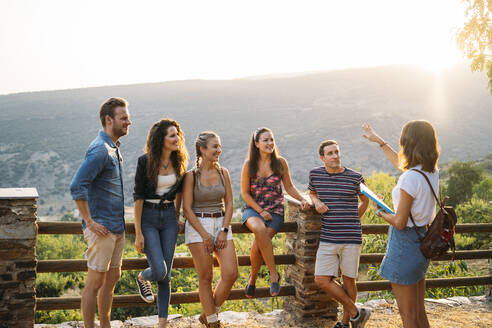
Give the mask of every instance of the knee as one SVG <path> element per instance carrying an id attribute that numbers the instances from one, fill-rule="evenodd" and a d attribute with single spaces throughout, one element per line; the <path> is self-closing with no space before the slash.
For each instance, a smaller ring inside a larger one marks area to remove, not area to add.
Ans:
<path id="1" fill-rule="evenodd" d="M 166 279 L 168 275 L 167 269 L 164 263 L 162 263 L 164 264 L 155 268 L 152 268 L 152 280 L 157 281 L 161 281 Z"/>
<path id="2" fill-rule="evenodd" d="M 93 292 L 98 292 L 101 288 L 103 285 L 105 281 L 104 278 L 100 278 L 102 279 L 94 279 L 90 281 L 87 281 L 85 287 L 83 287 Z"/>
<path id="3" fill-rule="evenodd" d="M 331 282 L 331 279 L 326 277 L 315 276 L 314 282 L 319 288 L 323 289 L 328 286 Z"/>
<path id="4" fill-rule="evenodd" d="M 223 280 L 228 283 L 232 285 L 234 284 L 238 277 L 238 271 L 236 270 L 232 270 L 234 271 L 226 272 L 222 273 L 221 278 Z"/>
<path id="5" fill-rule="evenodd" d="M 213 278 L 213 272 L 206 272 L 208 273 L 199 275 L 199 285 L 204 287 L 209 286 L 211 287 L 212 286 Z"/>
<path id="6" fill-rule="evenodd" d="M 352 286 L 356 286 L 356 279 L 354 278 L 349 277 L 345 276 L 343 276 L 343 283 L 344 285 L 352 287 Z"/>
<path id="7" fill-rule="evenodd" d="M 263 225 L 258 225 L 254 227 L 253 232 L 255 236 L 256 239 L 261 238 L 265 236 L 267 236 L 267 230 L 265 226 Z"/>

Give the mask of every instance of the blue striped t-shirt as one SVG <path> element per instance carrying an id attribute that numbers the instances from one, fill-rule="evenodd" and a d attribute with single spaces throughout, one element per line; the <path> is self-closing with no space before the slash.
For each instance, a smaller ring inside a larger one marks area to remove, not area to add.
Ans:
<path id="1" fill-rule="evenodd" d="M 322 224 L 320 238 L 320 242 L 343 244 L 362 244 L 362 237 L 360 219 L 358 215 L 358 195 L 361 195 L 360 188 L 360 183 L 364 183 L 363 176 L 359 173 L 347 168 L 342 173 L 331 174 L 327 172 L 325 167 L 323 166 L 310 170 L 308 189 L 316 192 L 319 199 L 329 208 L 328 212 L 322 214 Z"/>

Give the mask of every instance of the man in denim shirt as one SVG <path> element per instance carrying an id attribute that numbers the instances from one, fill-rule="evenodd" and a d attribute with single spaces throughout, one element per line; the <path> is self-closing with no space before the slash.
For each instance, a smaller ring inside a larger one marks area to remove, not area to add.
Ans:
<path id="1" fill-rule="evenodd" d="M 100 115 L 102 130 L 88 148 L 84 161 L 73 178 L 70 187 L 72 196 L 82 217 L 82 225 L 84 236 L 88 246 L 85 255 L 87 261 L 88 271 L 85 288 L 82 294 L 81 307 L 85 328 L 93 328 L 97 301 L 100 319 L 100 328 L 110 327 L 110 313 L 114 288 L 120 276 L 122 257 L 125 241 L 124 203 L 122 174 L 122 160 L 119 150 L 119 138 L 127 134 L 131 123 L 126 100 L 119 98 L 110 98 L 101 106 Z"/>

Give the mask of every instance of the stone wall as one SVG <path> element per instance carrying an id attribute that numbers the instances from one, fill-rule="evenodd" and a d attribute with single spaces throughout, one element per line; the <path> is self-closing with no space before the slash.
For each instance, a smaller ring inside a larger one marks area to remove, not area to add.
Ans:
<path id="1" fill-rule="evenodd" d="M 0 188 L 0 328 L 13 327 L 34 327 L 35 302 L 36 257 L 35 252 L 37 228 L 36 219 L 36 202 L 38 195 L 35 188 Z"/>
<path id="2" fill-rule="evenodd" d="M 317 248 L 318 248 L 321 225 L 321 216 L 313 210 L 302 212 L 297 202 L 287 197 L 288 203 L 288 212 L 285 220 L 297 222 L 299 230 L 295 233 L 286 233 L 286 239 L 287 253 L 296 255 L 296 265 L 285 265 L 285 280 L 287 284 L 295 286 L 296 292 L 295 297 L 286 297 L 284 300 L 284 309 L 296 317 L 329 317 L 336 318 L 337 314 L 337 303 L 332 300 L 322 291 L 317 287 L 314 281 L 314 271 Z"/>

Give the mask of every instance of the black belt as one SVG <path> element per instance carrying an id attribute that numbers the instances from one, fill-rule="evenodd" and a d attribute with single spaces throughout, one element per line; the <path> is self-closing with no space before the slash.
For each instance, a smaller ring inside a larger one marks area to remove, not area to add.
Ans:
<path id="1" fill-rule="evenodd" d="M 174 207 L 174 202 L 170 202 L 166 203 L 165 202 L 159 203 L 154 203 L 146 201 L 144 201 L 143 206 L 143 207 L 155 209 L 165 209 L 169 208 Z"/>

